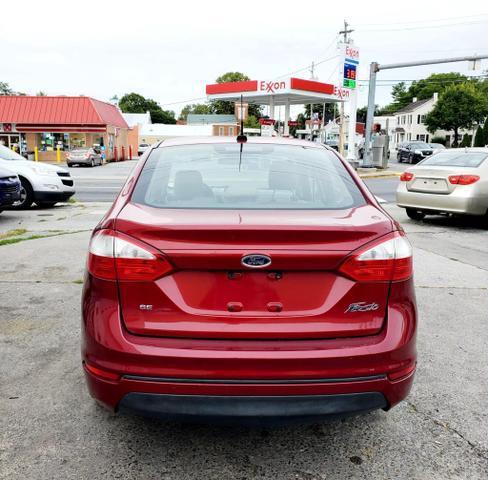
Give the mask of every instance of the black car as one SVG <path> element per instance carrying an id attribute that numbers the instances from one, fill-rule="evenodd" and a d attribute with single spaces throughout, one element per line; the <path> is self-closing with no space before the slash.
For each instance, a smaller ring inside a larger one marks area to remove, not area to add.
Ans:
<path id="1" fill-rule="evenodd" d="M 413 141 L 400 144 L 397 149 L 397 156 L 398 162 L 406 162 L 411 164 L 415 164 L 434 153 L 434 149 L 428 144 L 424 142 L 420 141 Z"/>
<path id="2" fill-rule="evenodd" d="M 20 200 L 21 188 L 21 183 L 17 175 L 9 170 L 0 167 L 0 212 L 2 212 L 5 207 L 10 207 L 16 202 Z"/>

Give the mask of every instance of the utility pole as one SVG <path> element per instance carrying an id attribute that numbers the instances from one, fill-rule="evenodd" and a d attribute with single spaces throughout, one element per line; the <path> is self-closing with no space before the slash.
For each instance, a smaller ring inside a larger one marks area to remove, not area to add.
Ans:
<path id="1" fill-rule="evenodd" d="M 310 141 L 312 141 L 313 133 L 313 104 L 310 104 Z M 315 73 L 314 75 L 315 65 L 313 60 L 311 65 L 310 72 L 310 76 L 311 80 L 316 80 Z"/>
<path id="2" fill-rule="evenodd" d="M 370 73 L 368 95 L 368 104 L 365 131 L 365 149 L 364 154 L 363 167 L 372 167 L 371 149 L 370 147 L 372 131 L 375 103 L 376 77 L 379 70 L 384 70 L 417 66 L 439 64 L 460 62 L 464 61 L 473 62 L 479 60 L 488 58 L 488 54 L 483 54 L 481 55 L 476 55 L 438 59 L 418 61 L 381 65 L 377 62 L 372 62 L 370 66 Z"/>
<path id="3" fill-rule="evenodd" d="M 344 43 L 348 43 L 349 41 L 348 34 L 353 32 L 355 30 L 351 29 L 348 29 L 349 25 L 345 19 L 344 21 L 344 30 L 339 31 L 339 35 L 343 35 L 343 41 Z"/>
<path id="4" fill-rule="evenodd" d="M 340 114 L 339 137 L 339 142 L 338 149 L 340 154 L 342 155 L 344 154 L 345 134 L 345 128 L 344 102 L 340 102 Z M 343 35 L 343 43 L 347 45 L 350 41 L 349 37 L 349 33 L 352 33 L 354 30 L 347 28 L 350 26 L 345 19 L 344 22 L 344 30 L 339 31 L 339 35 Z M 351 122 L 352 120 L 350 117 L 349 121 Z M 349 139 L 349 144 L 351 143 Z"/>

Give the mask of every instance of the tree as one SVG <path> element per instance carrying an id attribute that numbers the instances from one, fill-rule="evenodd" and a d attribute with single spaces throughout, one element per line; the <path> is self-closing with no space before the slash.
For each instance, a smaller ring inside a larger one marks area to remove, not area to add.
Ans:
<path id="1" fill-rule="evenodd" d="M 175 113 L 172 111 L 164 111 L 161 107 L 155 100 L 146 98 L 139 94 L 132 92 L 133 93 L 126 94 L 119 100 L 119 108 L 125 113 L 144 113 L 148 111 L 150 112 L 152 123 L 176 124 Z"/>
<path id="2" fill-rule="evenodd" d="M 258 119 L 253 115 L 249 115 L 247 119 L 244 122 L 244 127 L 249 128 L 260 128 L 260 125 Z"/>
<path id="3" fill-rule="evenodd" d="M 0 82 L 0 95 L 13 95 L 15 94 L 7 82 Z"/>
<path id="4" fill-rule="evenodd" d="M 427 78 L 412 82 L 412 83 L 408 90 L 408 94 L 410 98 L 410 102 L 415 96 L 419 100 L 430 99 L 436 92 L 440 95 L 449 87 L 456 84 L 465 83 L 468 81 L 468 77 L 457 72 L 450 72 L 448 73 L 440 73 L 432 74 Z"/>
<path id="5" fill-rule="evenodd" d="M 487 113 L 488 104 L 486 100 L 472 84 L 468 83 L 456 84 L 447 87 L 439 99 L 431 112 L 426 115 L 425 121 L 428 131 L 434 134 L 436 130 L 441 129 L 455 132 L 453 146 L 457 146 L 459 138 L 459 130 L 472 128 L 474 123 L 481 123 Z"/>
<path id="6" fill-rule="evenodd" d="M 441 95 L 449 86 L 464 83 L 471 83 L 480 85 L 488 91 L 488 81 L 484 80 L 479 81 L 475 79 L 471 79 L 457 72 L 450 72 L 446 73 L 440 73 L 432 74 L 426 78 L 417 81 L 413 81 L 411 85 L 407 88 L 405 82 L 400 82 L 392 87 L 391 95 L 393 99 L 393 102 L 381 108 L 381 114 L 386 115 L 394 113 L 404 107 L 413 102 L 413 99 L 422 100 L 432 98 L 435 92 Z"/>
<path id="7" fill-rule="evenodd" d="M 43 91 L 41 90 L 37 92 L 36 95 L 37 96 L 47 96 L 47 94 Z"/>
<path id="8" fill-rule="evenodd" d="M 201 104 L 189 104 L 184 106 L 179 116 L 179 120 L 184 120 L 186 122 L 188 114 L 213 114 L 212 106 L 207 103 L 203 103 Z"/>
<path id="9" fill-rule="evenodd" d="M 225 101 L 221 100 L 215 100 L 210 103 L 213 113 L 218 114 L 234 114 L 234 102 Z M 234 82 L 241 81 L 246 81 L 251 79 L 248 76 L 240 72 L 227 72 L 220 76 L 216 79 L 216 83 Z M 261 106 L 252 104 L 249 104 L 248 115 L 252 115 L 259 119 L 262 115 Z"/>
<path id="10" fill-rule="evenodd" d="M 486 146 L 487 144 L 488 146 L 488 116 L 485 120 L 485 121 L 483 129 L 483 140 Z"/>
<path id="11" fill-rule="evenodd" d="M 479 125 L 476 131 L 474 143 L 475 148 L 476 147 L 483 147 L 485 146 L 487 142 L 486 143 L 484 132 L 484 128 L 480 125 Z M 488 124 L 488 119 L 486 120 L 485 121 L 485 126 L 487 122 Z"/>

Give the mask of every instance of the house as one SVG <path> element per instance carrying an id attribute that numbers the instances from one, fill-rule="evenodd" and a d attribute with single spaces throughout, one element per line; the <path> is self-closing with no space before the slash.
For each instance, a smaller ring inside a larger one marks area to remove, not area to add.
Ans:
<path id="1" fill-rule="evenodd" d="M 98 146 L 103 147 L 107 160 L 127 159 L 128 149 L 128 126 L 117 107 L 112 104 L 84 96 L 0 96 L 0 143 L 28 155 L 35 155 L 39 161 L 61 161 L 65 156 L 64 152 L 73 148 Z"/>
<path id="2" fill-rule="evenodd" d="M 438 99 L 438 95 L 436 92 L 430 99 L 418 100 L 414 96 L 413 102 L 394 113 L 395 123 L 394 143 L 397 144 L 407 141 L 420 141 L 431 142 L 433 137 L 443 137 L 445 146 L 450 146 L 454 138 L 454 134 L 452 131 L 438 130 L 433 134 L 427 131 L 425 120 L 426 115 L 432 110 Z M 461 141 L 463 136 L 469 133 L 466 131 L 461 131 L 459 141 Z"/>

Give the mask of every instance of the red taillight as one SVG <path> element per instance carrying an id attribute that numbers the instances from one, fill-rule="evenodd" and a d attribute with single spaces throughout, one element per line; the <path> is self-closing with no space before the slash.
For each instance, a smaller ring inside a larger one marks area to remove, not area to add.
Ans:
<path id="1" fill-rule="evenodd" d="M 107 280 L 132 281 L 152 281 L 171 272 L 173 268 L 169 261 L 158 251 L 130 237 L 111 230 L 101 230 L 93 235 L 90 243 L 87 267 L 89 272 L 95 277 Z"/>
<path id="2" fill-rule="evenodd" d="M 95 367 L 92 365 L 85 362 L 84 365 L 87 371 L 91 373 L 92 374 L 105 379 L 114 381 L 120 379 L 120 375 L 112 372 Z"/>
<path id="3" fill-rule="evenodd" d="M 449 181 L 451 184 L 460 185 L 468 185 L 472 184 L 476 182 L 480 179 L 480 177 L 476 175 L 471 175 L 465 174 L 467 175 L 452 175 L 448 177 Z"/>
<path id="4" fill-rule="evenodd" d="M 347 258 L 338 270 L 355 281 L 362 282 L 395 281 L 406 280 L 413 275 L 412 249 L 410 244 L 404 235 L 400 232 L 396 232 L 374 245 L 366 247 Z"/>
<path id="5" fill-rule="evenodd" d="M 410 181 L 414 178 L 414 174 L 410 172 L 403 172 L 401 176 L 400 177 L 400 181 Z"/>

